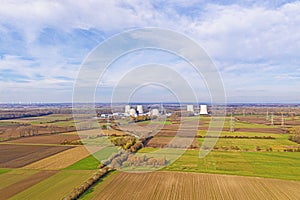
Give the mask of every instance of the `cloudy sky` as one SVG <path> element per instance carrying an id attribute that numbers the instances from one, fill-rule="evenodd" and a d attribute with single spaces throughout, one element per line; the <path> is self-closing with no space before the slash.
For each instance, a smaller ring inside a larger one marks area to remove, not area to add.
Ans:
<path id="1" fill-rule="evenodd" d="M 147 1 L 130 0 L 126 1 L 115 0 L 109 1 L 93 0 L 77 1 L 65 0 L 59 1 L 37 0 L 2 0 L 0 6 L 0 102 L 72 102 L 73 87 L 81 65 L 93 49 L 106 40 L 116 34 L 133 29 L 147 27 L 155 27 L 167 29 L 184 34 L 194 40 L 205 50 L 216 66 L 222 79 L 228 102 L 261 102 L 296 103 L 300 101 L 300 2 L 276 0 L 264 1 L 236 1 L 232 0 L 216 1 L 186 0 L 164 1 L 157 0 Z M 189 65 L 163 52 L 156 52 L 145 50 L 121 58 L 111 67 L 109 72 L 99 81 L 105 88 L 100 87 L 99 92 L 96 96 L 96 101 L 106 101 L 110 100 L 111 91 L 122 75 L 135 66 L 154 62 L 177 67 L 177 72 L 185 78 L 189 76 L 192 87 L 194 87 L 200 101 L 210 101 L 208 93 L 204 83 L 199 77 L 194 77 Z M 134 94 L 134 100 L 150 101 L 172 100 L 162 88 L 152 87 L 147 86 L 140 90 L 140 95 Z M 160 97 L 153 100 L 153 96 Z"/>

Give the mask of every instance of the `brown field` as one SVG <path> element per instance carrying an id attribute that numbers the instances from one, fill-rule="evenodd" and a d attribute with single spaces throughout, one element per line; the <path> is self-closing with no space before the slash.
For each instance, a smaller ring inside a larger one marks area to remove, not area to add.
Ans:
<path id="1" fill-rule="evenodd" d="M 240 132 L 245 132 L 262 133 L 269 133 L 282 134 L 286 132 L 282 129 L 280 128 L 235 128 L 235 131 Z M 208 130 L 208 127 L 199 127 L 198 130 Z M 222 131 L 227 131 L 227 132 L 231 130 L 228 128 L 223 128 Z M 213 131 L 213 128 L 212 129 Z"/>
<path id="2" fill-rule="evenodd" d="M 173 137 L 154 137 L 148 141 L 146 145 L 146 147 L 161 148 L 167 147 L 165 146 L 169 144 L 170 144 L 171 140 L 172 142 Z M 173 141 L 172 144 L 177 146 L 171 146 L 176 148 L 176 147 L 180 148 L 181 147 L 185 147 L 184 138 L 181 138 L 177 141 Z M 196 138 L 194 138 L 192 144 L 193 148 L 198 148 L 198 142 Z"/>
<path id="3" fill-rule="evenodd" d="M 2 140 L 6 140 L 11 139 L 20 138 L 20 129 L 25 128 L 35 129 L 39 132 L 36 134 L 40 135 L 49 134 L 52 132 L 50 131 L 55 131 L 55 133 L 60 133 L 67 132 L 74 128 L 54 126 L 53 130 L 49 127 L 51 126 L 39 125 L 31 125 L 21 126 L 21 125 L 16 123 L 15 125 L 3 126 L 2 124 L 0 127 L 0 139 Z M 28 137 L 28 133 L 26 133 L 25 136 Z"/>
<path id="4" fill-rule="evenodd" d="M 166 199 L 173 200 L 184 199 L 188 200 L 209 199 L 254 199 L 279 199 L 283 200 L 287 199 L 292 200 L 296 200 L 300 199 L 300 195 L 299 190 L 300 186 L 300 182 L 248 177 L 244 177 L 223 175 L 201 174 L 180 172 L 164 172 L 145 173 L 121 173 L 115 174 L 104 182 L 94 188 L 94 192 L 89 195 L 87 195 L 85 199 L 94 199 L 98 200 L 113 199 L 131 200 L 134 199 L 155 200 Z"/>
<path id="5" fill-rule="evenodd" d="M 263 124 L 270 125 L 270 122 L 268 121 L 266 121 L 266 116 L 239 116 L 235 118 L 238 119 L 236 120 L 243 122 L 258 124 Z M 285 125 L 300 125 L 300 120 L 296 120 L 296 119 L 293 120 L 289 118 L 288 117 L 287 119 L 285 115 L 285 120 L 284 119 Z M 274 116 L 274 124 L 277 125 L 281 125 L 281 116 L 279 115 L 280 116 L 276 115 L 278 116 Z"/>
<path id="6" fill-rule="evenodd" d="M 53 170 L 57 170 L 65 168 L 82 159 L 90 155 L 91 153 L 83 146 L 79 146 L 81 147 L 76 147 L 56 154 L 38 161 L 30 164 L 23 167 L 23 169 L 34 169 Z"/>
<path id="7" fill-rule="evenodd" d="M 4 188 L 0 189 L 0 200 L 4 200 L 9 198 L 20 192 L 21 192 L 47 178 L 58 172 L 56 171 L 41 171 L 39 172 L 34 174 L 20 181 L 10 185 Z"/>
<path id="8" fill-rule="evenodd" d="M 106 135 L 108 132 L 108 135 L 113 135 L 111 134 L 120 135 L 124 135 L 124 132 L 116 130 L 110 130 L 106 131 L 108 130 L 94 129 L 90 129 L 92 130 L 85 130 L 69 132 L 64 133 L 64 135 L 79 135 L 80 137 L 84 137 L 88 135 L 89 136 L 93 136 L 102 135 L 100 134 Z"/>
<path id="9" fill-rule="evenodd" d="M 39 160 L 55 154 L 68 149 L 72 148 L 73 147 L 67 146 L 50 146 L 42 145 L 44 146 L 34 145 L 22 145 L 4 144 L 0 144 L 0 168 L 15 168 L 22 167 L 26 165 Z"/>
<path id="10" fill-rule="evenodd" d="M 70 142 L 73 141 L 80 140 L 80 138 L 78 135 L 72 134 L 54 134 L 50 135 L 43 135 L 27 137 L 23 137 L 18 139 L 12 140 L 13 143 L 24 143 L 41 144 L 60 144 L 64 142 L 66 140 Z"/>

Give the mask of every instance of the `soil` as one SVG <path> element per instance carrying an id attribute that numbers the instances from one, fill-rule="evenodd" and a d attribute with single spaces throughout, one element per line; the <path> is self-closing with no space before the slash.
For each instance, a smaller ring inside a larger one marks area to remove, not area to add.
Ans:
<path id="1" fill-rule="evenodd" d="M 47 157 L 63 151 L 72 148 L 71 146 L 54 146 L 26 145 L 22 145 L 4 144 L 0 144 L 0 168 L 18 168 Z"/>

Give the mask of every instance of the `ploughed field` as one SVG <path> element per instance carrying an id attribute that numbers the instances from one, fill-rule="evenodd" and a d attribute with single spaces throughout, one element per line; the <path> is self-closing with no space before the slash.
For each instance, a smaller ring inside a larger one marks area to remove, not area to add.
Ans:
<path id="1" fill-rule="evenodd" d="M 65 142 L 71 142 L 76 141 L 81 139 L 78 135 L 74 134 L 50 134 L 52 135 L 47 134 L 47 135 L 34 136 L 30 137 L 23 137 L 18 139 L 12 140 L 11 141 L 11 142 L 16 143 L 24 143 L 41 144 L 61 144 Z M 83 136 L 82 137 L 83 139 Z"/>
<path id="2" fill-rule="evenodd" d="M 22 145 L 4 144 L 0 144 L 0 168 L 15 168 L 22 167 L 26 165 L 39 160 L 55 154 L 68 149 L 73 148 L 70 146 L 56 146 L 34 145 Z"/>
<path id="3" fill-rule="evenodd" d="M 115 199 L 129 200 L 140 199 L 148 200 L 163 199 L 173 200 L 184 199 L 188 200 L 209 199 L 248 199 L 252 200 L 261 199 L 268 199 L 295 200 L 300 199 L 300 195 L 299 190 L 300 186 L 300 182 L 258 178 L 223 175 L 218 175 L 180 172 L 161 172 L 141 173 L 120 173 L 114 174 L 108 179 L 93 188 L 93 192 L 89 193 L 82 197 L 82 199 L 106 200 Z"/>

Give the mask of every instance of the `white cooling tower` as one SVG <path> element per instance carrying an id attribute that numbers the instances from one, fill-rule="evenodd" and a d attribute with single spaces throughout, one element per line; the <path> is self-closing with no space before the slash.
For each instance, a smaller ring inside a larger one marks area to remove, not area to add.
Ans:
<path id="1" fill-rule="evenodd" d="M 132 116 L 136 116 L 136 110 L 132 108 L 132 109 L 129 110 L 129 115 Z"/>
<path id="2" fill-rule="evenodd" d="M 207 109 L 207 105 L 200 105 L 200 115 L 207 115 L 208 113 Z"/>
<path id="3" fill-rule="evenodd" d="M 158 116 L 159 114 L 159 110 L 158 109 L 154 109 L 152 110 L 151 111 L 151 116 Z"/>
<path id="4" fill-rule="evenodd" d="M 143 114 L 143 109 L 142 105 L 137 105 L 137 110 L 139 114 Z"/>
<path id="5" fill-rule="evenodd" d="M 125 113 L 129 114 L 130 110 L 130 105 L 126 105 L 125 108 Z"/>
<path id="6" fill-rule="evenodd" d="M 194 112 L 194 108 L 193 105 L 187 105 L 187 111 L 192 112 Z"/>

